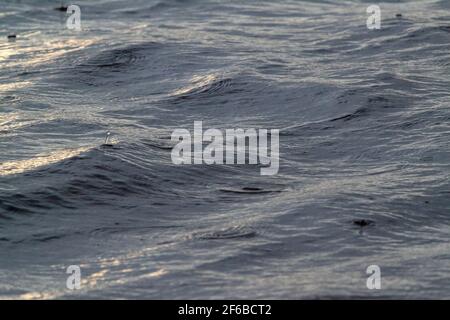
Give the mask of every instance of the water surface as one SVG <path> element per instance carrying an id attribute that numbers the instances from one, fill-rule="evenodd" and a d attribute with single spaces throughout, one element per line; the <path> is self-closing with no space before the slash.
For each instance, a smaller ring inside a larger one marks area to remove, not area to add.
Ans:
<path id="1" fill-rule="evenodd" d="M 450 126 L 450 17 L 448 0 L 382 2 L 382 30 L 366 29 L 368 1 L 224 1 L 220 0 L 78 1 L 82 14 L 82 32 L 65 29 L 66 13 L 53 10 L 60 1 L 0 1 L 0 109 L 0 298 L 150 298 L 154 299 L 271 298 L 450 298 L 450 182 Z M 205 128 L 255 128 L 280 129 L 280 172 L 274 176 L 261 176 L 258 166 L 178 166 L 171 164 L 171 132 L 178 127 L 193 130 L 193 122 L 202 120 Z M 367 290 L 365 269 L 372 264 L 381 266 L 383 290 Z M 65 289 L 68 265 L 79 265 L 82 270 L 82 288 L 76 292 Z M 102 146 L 107 131 L 112 133 L 113 147 Z M 362 228 L 352 222 L 363 219 L 374 222 Z M 17 34 L 16 42 L 5 39 L 10 32 Z"/>

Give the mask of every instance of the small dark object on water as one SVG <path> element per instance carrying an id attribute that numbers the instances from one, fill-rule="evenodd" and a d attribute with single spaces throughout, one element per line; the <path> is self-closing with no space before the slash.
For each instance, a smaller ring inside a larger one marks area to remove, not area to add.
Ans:
<path id="1" fill-rule="evenodd" d="M 66 12 L 68 8 L 67 6 L 61 5 L 60 7 L 54 8 L 55 10 L 59 11 L 63 12 L 62 11 Z"/>
<path id="2" fill-rule="evenodd" d="M 354 220 L 353 223 L 354 224 L 359 226 L 362 227 L 368 226 L 373 224 L 374 222 L 370 220 L 367 220 L 363 219 L 361 220 Z"/>
<path id="3" fill-rule="evenodd" d="M 402 14 L 401 13 L 397 13 L 395 16 L 398 18 L 401 18 L 402 16 Z"/>
<path id="4" fill-rule="evenodd" d="M 6 37 L 9 39 L 16 39 L 16 35 L 15 34 L 11 34 Z"/>
<path id="5" fill-rule="evenodd" d="M 254 187 L 243 187 L 242 190 L 247 191 L 262 191 L 262 189 Z"/>
<path id="6" fill-rule="evenodd" d="M 103 144 L 102 143 L 101 148 L 112 148 L 115 147 L 111 144 Z"/>

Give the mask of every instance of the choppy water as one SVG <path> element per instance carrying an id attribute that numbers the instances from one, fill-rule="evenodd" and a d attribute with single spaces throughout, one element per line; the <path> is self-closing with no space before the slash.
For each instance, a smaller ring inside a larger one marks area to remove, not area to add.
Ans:
<path id="1" fill-rule="evenodd" d="M 376 31 L 366 29 L 368 1 L 227 1 L 223 0 L 79 1 L 83 30 L 79 33 L 65 29 L 65 13 L 53 10 L 60 1 L 0 1 L 0 298 L 344 298 L 357 297 L 422 298 L 450 298 L 450 138 L 450 1 L 382 2 L 382 30 Z M 274 176 L 260 176 L 256 166 L 175 166 L 170 161 L 170 133 L 176 128 L 192 129 L 195 120 L 202 120 L 206 128 L 280 128 L 280 172 Z M 81 265 L 83 289 L 73 292 L 65 289 L 67 265 Z M 366 289 L 366 267 L 373 264 L 381 266 L 382 290 Z M 106 131 L 111 131 L 114 147 L 102 147 Z M 372 220 L 372 224 L 362 228 L 353 224 L 354 219 Z M 15 42 L 5 39 L 10 32 L 18 34 Z"/>

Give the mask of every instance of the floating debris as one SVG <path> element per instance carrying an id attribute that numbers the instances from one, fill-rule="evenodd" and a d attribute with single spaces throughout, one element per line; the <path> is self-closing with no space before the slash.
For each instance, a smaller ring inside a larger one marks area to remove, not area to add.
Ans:
<path id="1" fill-rule="evenodd" d="M 229 193 L 244 194 L 261 194 L 278 192 L 282 192 L 284 190 L 281 188 L 274 188 L 266 189 L 255 187 L 244 187 L 240 188 L 223 188 L 219 189 L 220 191 Z"/>
<path id="2" fill-rule="evenodd" d="M 68 6 L 63 5 L 63 2 L 61 2 L 60 7 L 57 7 L 53 9 L 59 11 L 64 12 L 62 11 L 66 12 L 68 8 Z"/>
<path id="3" fill-rule="evenodd" d="M 362 220 L 354 220 L 353 223 L 354 224 L 358 226 L 363 227 L 368 226 L 374 224 L 374 221 L 370 220 L 360 219 Z"/>

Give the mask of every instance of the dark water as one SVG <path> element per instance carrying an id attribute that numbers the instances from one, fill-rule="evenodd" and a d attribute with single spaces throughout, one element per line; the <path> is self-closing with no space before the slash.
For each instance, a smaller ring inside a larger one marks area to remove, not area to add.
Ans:
<path id="1" fill-rule="evenodd" d="M 0 298 L 319 298 L 378 297 L 401 298 L 450 298 L 450 138 L 450 1 L 382 2 L 382 30 L 376 31 L 366 29 L 368 1 L 224 1 L 218 0 L 78 1 L 82 14 L 82 32 L 65 29 L 65 13 L 53 10 L 60 1 L 0 1 L 0 124 Z M 280 128 L 280 172 L 274 176 L 261 176 L 256 166 L 177 166 L 172 164 L 170 133 L 178 127 L 191 130 L 198 119 L 209 128 Z M 71 264 L 82 268 L 82 289 L 77 291 L 66 290 L 66 269 Z M 382 290 L 366 289 L 366 267 L 373 264 L 381 266 Z M 112 132 L 113 147 L 102 147 L 106 131 Z M 374 221 L 363 228 L 354 224 L 354 219 Z M 5 39 L 10 32 L 18 34 L 15 42 Z"/>

